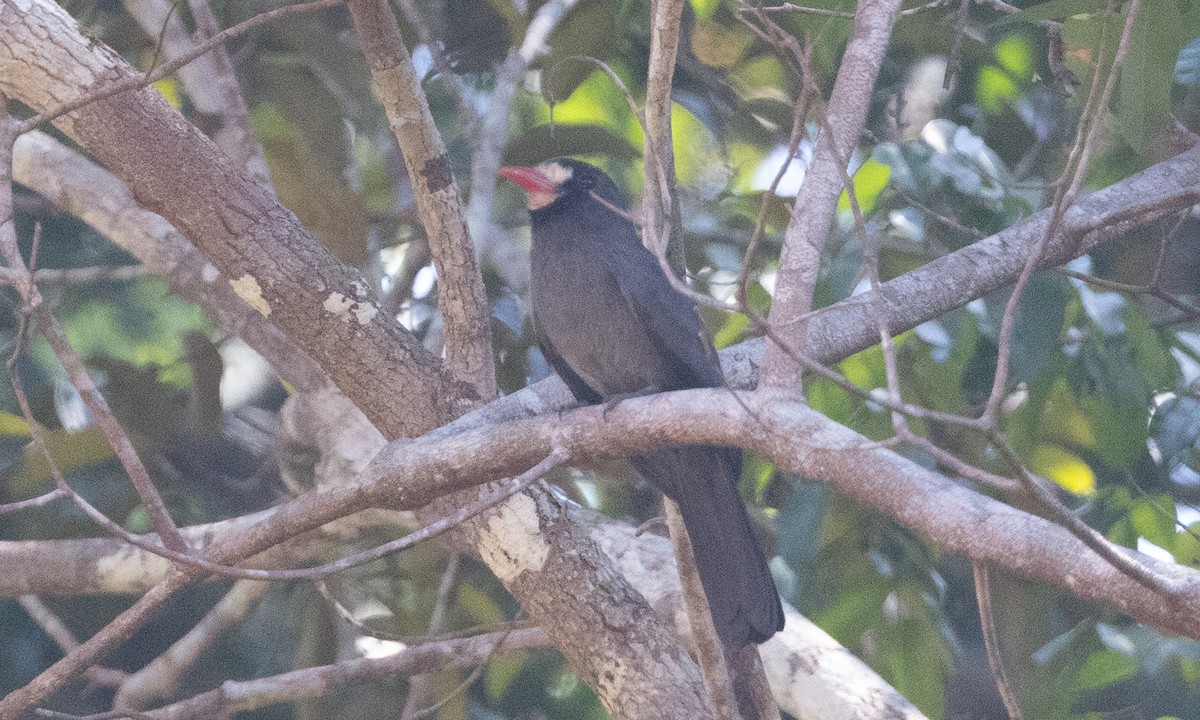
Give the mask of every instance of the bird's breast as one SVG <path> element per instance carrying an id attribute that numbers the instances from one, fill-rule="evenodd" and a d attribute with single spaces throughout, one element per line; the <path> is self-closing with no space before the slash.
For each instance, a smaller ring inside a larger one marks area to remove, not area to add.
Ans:
<path id="1" fill-rule="evenodd" d="M 541 246 L 536 239 L 531 257 L 532 305 L 539 332 L 563 359 L 590 387 L 605 396 L 636 392 L 663 384 L 665 374 L 660 350 L 654 346 L 642 322 L 622 293 L 615 274 L 620 271 L 604 253 L 576 245 Z"/>

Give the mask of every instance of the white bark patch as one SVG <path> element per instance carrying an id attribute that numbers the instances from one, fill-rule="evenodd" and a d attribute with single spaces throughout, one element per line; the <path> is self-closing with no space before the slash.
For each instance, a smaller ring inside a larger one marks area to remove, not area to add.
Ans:
<path id="1" fill-rule="evenodd" d="M 539 531 L 539 521 L 534 500 L 525 495 L 516 495 L 501 506 L 496 514 L 488 520 L 486 527 L 479 535 L 479 551 L 485 562 L 502 582 L 510 582 L 526 571 L 539 571 L 548 557 L 550 547 Z"/>
<path id="2" fill-rule="evenodd" d="M 322 304 L 325 310 L 343 319 L 348 319 L 350 308 L 354 305 L 354 301 L 338 292 L 332 292 Z"/>
<path id="3" fill-rule="evenodd" d="M 170 568 L 170 561 L 127 545 L 110 554 L 97 559 L 96 566 L 96 573 L 99 580 L 101 592 L 126 593 L 144 583 L 147 577 L 155 578 L 165 576 Z"/>
<path id="4" fill-rule="evenodd" d="M 378 308 L 374 305 L 369 303 L 359 303 L 352 311 L 356 319 L 360 325 L 367 325 L 378 312 Z"/>
<path id="5" fill-rule="evenodd" d="M 206 261 L 202 269 L 202 279 L 205 283 L 210 284 L 215 283 L 220 277 L 220 271 L 215 266 Z"/>
<path id="6" fill-rule="evenodd" d="M 263 296 L 261 287 L 256 279 L 251 274 L 245 274 L 239 278 L 230 282 L 232 287 L 239 297 L 265 317 L 269 317 L 272 311 L 271 307 Z"/>
<path id="7" fill-rule="evenodd" d="M 323 304 L 325 310 L 348 322 L 352 320 L 361 325 L 367 325 L 378 312 L 378 308 L 372 303 L 360 302 L 347 297 L 340 293 L 334 291 L 327 298 Z"/>

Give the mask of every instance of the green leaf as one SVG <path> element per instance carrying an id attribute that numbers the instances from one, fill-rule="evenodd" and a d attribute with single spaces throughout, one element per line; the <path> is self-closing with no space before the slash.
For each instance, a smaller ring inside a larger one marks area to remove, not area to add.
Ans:
<path id="1" fill-rule="evenodd" d="M 690 3 L 698 20 L 704 20 L 711 16 L 719 5 L 720 0 L 690 0 Z"/>
<path id="2" fill-rule="evenodd" d="M 750 323 L 749 317 L 743 314 L 738 313 L 729 315 L 727 320 L 721 328 L 713 337 L 715 347 L 719 350 L 729 346 L 736 342 L 740 338 L 742 333 Z"/>
<path id="3" fill-rule="evenodd" d="M 998 64 L 1014 78 L 1026 80 L 1031 77 L 1034 65 L 1033 50 L 1029 39 L 1024 34 L 1013 34 L 997 42 L 992 51 Z"/>
<path id="4" fill-rule="evenodd" d="M 867 159 L 853 176 L 852 181 L 856 200 L 863 214 L 869 214 L 873 211 L 877 198 L 889 182 L 891 167 L 873 158 Z M 838 201 L 837 207 L 838 211 L 850 211 L 850 199 L 848 191 L 843 191 Z"/>
<path id="5" fill-rule="evenodd" d="M 595 0 L 577 5 L 551 35 L 549 42 L 551 51 L 542 80 L 542 91 L 549 101 L 560 101 L 566 99 L 585 81 L 596 67 L 591 63 L 566 60 L 572 56 L 588 56 L 603 60 L 610 56 L 610 51 L 614 46 L 612 28 L 616 25 L 617 13 L 617 4 L 615 0 Z"/>
<path id="6" fill-rule="evenodd" d="M 515 165 L 532 165 L 554 157 L 565 155 L 597 155 L 613 158 L 630 160 L 640 158 L 641 152 L 623 137 L 600 125 L 545 124 L 532 128 L 508 144 L 504 154 L 504 163 Z"/>
<path id="7" fill-rule="evenodd" d="M 1171 91 L 1176 62 L 1183 40 L 1181 33 L 1182 24 L 1177 3 L 1167 0 L 1143 3 L 1133 25 L 1129 49 L 1120 69 L 1121 77 L 1117 117 L 1122 134 L 1128 143 L 1140 153 L 1145 154 L 1150 150 L 1154 140 L 1160 135 L 1171 121 Z"/>
<path id="8" fill-rule="evenodd" d="M 1136 660 L 1125 655 L 1111 650 L 1101 650 L 1090 655 L 1080 668 L 1078 682 L 1080 689 L 1085 690 L 1096 690 L 1107 687 L 1132 677 L 1137 673 L 1138 665 Z"/>
<path id="9" fill-rule="evenodd" d="M 1130 514 L 1132 526 L 1139 536 L 1168 551 L 1173 551 L 1176 539 L 1175 506 L 1170 495 L 1164 494 L 1143 500 L 1133 507 Z"/>
<path id="10" fill-rule="evenodd" d="M 1032 6 L 1020 12 L 1005 16 L 991 25 L 1000 26 L 1018 22 L 1037 23 L 1046 19 L 1059 20 L 1074 16 L 1095 13 L 1101 11 L 1107 4 L 1106 0 L 1052 0 Z"/>
<path id="11" fill-rule="evenodd" d="M 1090 495 L 1095 491 L 1096 481 L 1095 474 L 1087 463 L 1078 456 L 1060 446 L 1052 444 L 1045 444 L 1037 447 L 1030 456 L 1028 461 L 1031 470 L 1050 479 L 1068 491 L 1080 495 Z"/>
<path id="12" fill-rule="evenodd" d="M 987 65 L 979 69 L 976 86 L 976 102 L 989 113 L 996 113 L 1015 102 L 1019 89 L 1016 83 L 1009 74 L 999 67 L 994 65 Z"/>
<path id="13" fill-rule="evenodd" d="M 484 684 L 488 697 L 495 699 L 503 697 L 514 680 L 518 677 L 529 658 L 529 653 L 522 651 L 513 653 L 504 653 L 496 656 L 488 663 L 485 674 Z"/>

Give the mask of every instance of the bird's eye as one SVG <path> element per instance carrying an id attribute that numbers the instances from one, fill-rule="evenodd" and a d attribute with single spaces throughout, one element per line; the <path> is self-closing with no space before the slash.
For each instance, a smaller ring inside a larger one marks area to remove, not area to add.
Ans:
<path id="1" fill-rule="evenodd" d="M 592 189 L 596 187 L 598 181 L 596 177 L 591 175 L 583 175 L 578 178 L 578 184 L 584 189 Z"/>

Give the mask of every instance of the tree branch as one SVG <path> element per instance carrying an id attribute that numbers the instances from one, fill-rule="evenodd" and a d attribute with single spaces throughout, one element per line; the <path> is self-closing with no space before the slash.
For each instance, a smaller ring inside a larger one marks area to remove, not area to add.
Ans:
<path id="1" fill-rule="evenodd" d="M 480 399 L 491 399 L 496 393 L 489 309 L 482 277 L 446 151 L 395 18 L 386 0 L 348 0 L 347 4 L 393 132 L 403 155 L 438 274 L 438 301 L 445 323 L 447 364 L 465 382 L 473 384 Z"/>
<path id="2" fill-rule="evenodd" d="M 858 4 L 852 34 L 843 57 L 826 111 L 827 127 L 819 134 L 811 163 L 806 172 L 804 182 L 794 202 L 781 253 L 776 291 L 768 318 L 769 325 L 789 347 L 810 353 L 806 317 L 812 308 L 812 298 L 820 265 L 820 257 L 843 185 L 844 166 L 862 133 L 875 81 L 883 61 L 900 5 L 899 0 L 873 0 Z M 799 388 L 801 367 L 786 349 L 771 342 L 766 349 L 760 381 L 764 386 Z"/>
<path id="3" fill-rule="evenodd" d="M 14 179 L 43 195 L 60 208 L 84 221 L 115 244 L 139 259 L 149 271 L 169 279 L 173 291 L 208 311 L 225 330 L 242 338 L 271 364 L 280 375 L 300 390 L 312 390 L 326 386 L 330 381 L 325 371 L 266 318 L 246 304 L 235 292 L 230 284 L 184 236 L 162 217 L 140 207 L 127 186 L 117 178 L 85 157 L 42 132 L 32 131 L 17 139 L 14 157 Z M 40 270 L 35 277 L 40 280 L 45 270 Z"/>
<path id="4" fill-rule="evenodd" d="M 233 166 L 218 149 L 153 90 L 141 89 L 92 102 L 59 118 L 55 124 L 94 155 L 127 184 L 142 205 L 159 213 L 192 240 L 227 278 L 236 293 L 322 363 L 338 386 L 390 437 L 417 434 L 454 416 L 455 407 L 444 398 L 478 399 L 478 395 L 442 369 L 439 362 L 379 306 L 364 280 L 318 243 L 270 191 Z M 34 108 L 57 107 L 61 98 L 80 96 L 81 88 L 142 76 L 110 49 L 80 34 L 76 22 L 60 7 L 45 0 L 31 0 L 17 8 L 14 0 L 0 0 L 0 69 L 0 89 Z M 359 362 L 344 362 L 349 355 Z"/>

